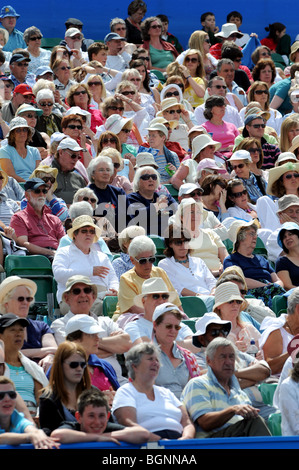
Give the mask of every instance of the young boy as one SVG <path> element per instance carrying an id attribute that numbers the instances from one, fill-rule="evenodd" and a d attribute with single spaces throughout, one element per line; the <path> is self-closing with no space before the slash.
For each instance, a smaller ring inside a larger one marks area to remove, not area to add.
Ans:
<path id="1" fill-rule="evenodd" d="M 61 443 L 93 442 L 96 441 L 111 441 L 119 445 L 121 441 L 138 444 L 150 441 L 156 441 L 160 439 L 158 436 L 137 425 L 130 427 L 124 427 L 115 423 L 109 422 L 110 413 L 108 403 L 106 397 L 100 390 L 94 389 L 90 389 L 82 392 L 78 399 L 77 410 L 75 416 L 78 422 L 65 422 L 58 428 L 51 433 L 51 437 L 56 439 Z"/>
<path id="2" fill-rule="evenodd" d="M 214 13 L 210 12 L 206 12 L 201 15 L 201 23 L 203 28 L 201 29 L 207 32 L 209 36 L 211 45 L 213 45 L 219 42 L 219 40 L 213 35 L 219 31 L 219 29 L 216 25 L 215 17 Z"/>

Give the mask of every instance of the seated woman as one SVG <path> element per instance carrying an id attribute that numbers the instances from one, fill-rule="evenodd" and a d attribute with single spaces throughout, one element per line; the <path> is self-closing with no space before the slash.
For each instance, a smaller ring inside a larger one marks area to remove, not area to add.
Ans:
<path id="1" fill-rule="evenodd" d="M 172 142 L 178 142 L 186 153 L 189 149 L 188 140 L 188 133 L 190 129 L 195 125 L 190 118 L 190 113 L 185 107 L 183 103 L 178 101 L 176 97 L 169 97 L 171 98 L 166 98 L 161 101 L 161 111 L 157 112 L 157 117 L 164 117 L 168 121 L 176 121 L 176 125 L 172 125 L 172 130 L 169 139 Z"/>
<path id="2" fill-rule="evenodd" d="M 41 366 L 46 372 L 52 362 L 57 346 L 53 333 L 49 326 L 43 321 L 35 320 L 29 317 L 29 309 L 34 303 L 34 297 L 37 290 L 37 286 L 35 282 L 29 279 L 23 278 L 16 276 L 7 276 L 2 282 L 0 286 L 0 310 L 1 314 L 12 313 L 21 318 L 25 318 L 29 321 L 26 330 L 26 337 L 22 349 L 22 353 L 27 357 Z"/>
<path id="3" fill-rule="evenodd" d="M 4 374 L 12 380 L 16 386 L 16 390 L 24 401 L 33 418 L 36 417 L 40 393 L 41 389 L 47 385 L 48 381 L 42 368 L 33 361 L 25 356 L 21 351 L 23 345 L 25 340 L 26 329 L 29 325 L 29 321 L 25 318 L 22 318 L 12 313 L 7 313 L 0 316 L 0 339 L 4 342 L 5 358 L 5 370 Z"/>
<path id="4" fill-rule="evenodd" d="M 121 155 L 121 154 L 118 150 L 111 148 L 104 148 L 97 156 L 106 156 L 110 158 L 113 164 L 114 171 L 111 177 L 110 184 L 115 187 L 122 188 L 126 194 L 130 194 L 133 190 L 133 185 L 127 177 L 123 175 L 119 175 L 119 171 L 124 170 L 124 160 Z"/>
<path id="5" fill-rule="evenodd" d="M 118 239 L 119 246 L 121 250 L 120 256 L 111 262 L 119 281 L 122 274 L 123 274 L 134 267 L 134 265 L 131 261 L 128 253 L 128 249 L 131 242 L 135 237 L 141 235 L 145 235 L 145 230 L 142 226 L 137 226 L 132 225 L 132 226 L 127 227 L 119 234 Z"/>
<path id="6" fill-rule="evenodd" d="M 20 206 L 18 202 L 12 199 L 6 195 L 4 189 L 8 182 L 8 176 L 4 170 L 0 166 L 0 226 L 3 230 L 10 225 L 10 220 L 14 213 L 20 210 Z"/>
<path id="7" fill-rule="evenodd" d="M 201 197 L 204 209 L 212 212 L 221 222 L 226 216 L 227 211 L 225 203 L 226 201 L 226 195 L 227 181 L 220 175 L 211 174 L 202 179 L 201 185 L 203 192 Z"/>
<path id="8" fill-rule="evenodd" d="M 293 222 L 287 222 L 282 225 L 277 237 L 277 242 L 285 254 L 277 259 L 275 267 L 275 271 L 278 277 L 283 283 L 286 290 L 292 289 L 299 286 L 299 227 L 297 223 Z"/>
<path id="9" fill-rule="evenodd" d="M 50 137 L 55 132 L 61 132 L 61 117 L 53 112 L 53 108 L 55 101 L 53 92 L 49 89 L 42 89 L 37 92 L 36 98 L 36 102 L 39 109 L 43 110 L 43 114 L 39 115 L 37 120 L 36 129 L 40 132 L 46 133 Z"/>
<path id="10" fill-rule="evenodd" d="M 241 179 L 247 191 L 248 196 L 251 203 L 255 204 L 258 198 L 263 197 L 266 193 L 266 182 L 262 177 L 259 181 L 260 183 L 259 185 L 258 181 L 255 176 L 250 170 L 251 157 L 249 151 L 245 150 L 236 150 L 233 154 L 228 161 L 233 171 L 237 178 Z"/>
<path id="11" fill-rule="evenodd" d="M 259 219 L 256 210 L 256 206 L 250 202 L 248 196 L 248 192 L 243 183 L 243 179 L 237 178 L 230 179 L 227 184 L 227 192 L 226 205 L 227 211 L 225 214 L 225 218 L 231 217 L 244 220 L 248 222 L 254 219 Z"/>
<path id="12" fill-rule="evenodd" d="M 245 150 L 249 152 L 251 158 L 251 162 L 249 162 L 249 168 L 251 173 L 253 173 L 257 181 L 257 183 L 262 192 L 266 187 L 268 179 L 268 170 L 262 170 L 263 160 L 264 156 L 262 147 L 260 142 L 258 139 L 251 137 L 245 137 L 238 145 L 236 148 L 236 151 L 241 150 Z"/>
<path id="13" fill-rule="evenodd" d="M 84 125 L 83 116 L 75 113 L 76 108 L 70 108 L 70 114 L 66 114 L 62 119 L 61 124 L 61 129 L 64 134 L 74 139 L 83 150 L 80 153 L 80 162 L 87 168 L 88 165 L 92 158 L 92 148 L 90 144 L 90 141 L 84 131 Z"/>
<path id="14" fill-rule="evenodd" d="M 128 369 L 131 382 L 120 387 L 117 391 L 113 400 L 112 413 L 117 422 L 125 426 L 131 426 L 137 423 L 161 438 L 172 439 L 189 439 L 195 437 L 195 427 L 191 422 L 184 406 L 175 396 L 171 391 L 166 388 L 155 385 L 155 381 L 160 369 L 159 353 L 157 347 L 150 343 L 142 343 L 131 348 L 126 357 L 126 365 Z"/>
<path id="15" fill-rule="evenodd" d="M 190 249 L 188 245 L 191 238 L 186 229 L 170 225 L 167 231 L 164 241 L 166 247 L 164 251 L 166 257 L 159 262 L 158 266 L 164 269 L 177 292 L 180 296 L 196 296 L 202 299 L 206 305 L 208 311 L 211 311 L 214 303 L 214 297 L 213 292 L 217 281 L 203 260 L 199 257 L 190 256 Z"/>
<path id="16" fill-rule="evenodd" d="M 52 431 L 61 425 L 65 421 L 76 421 L 75 414 L 77 407 L 77 399 L 82 391 L 91 387 L 90 375 L 87 366 L 87 356 L 82 346 L 69 341 L 65 341 L 58 346 L 50 372 L 49 383 L 44 389 L 40 398 L 39 409 L 39 416 L 40 428 Z"/>
<path id="17" fill-rule="evenodd" d="M 77 106 L 90 113 L 91 115 L 91 122 L 90 127 L 91 131 L 95 133 L 98 126 L 103 125 L 104 119 L 100 110 L 96 109 L 91 106 L 91 102 L 92 96 L 86 84 L 84 83 L 76 83 L 70 87 L 67 93 L 66 98 L 66 102 L 69 107 L 73 107 Z"/>
<path id="18" fill-rule="evenodd" d="M 247 301 L 241 297 L 239 288 L 235 283 L 229 282 L 225 282 L 218 285 L 215 290 L 215 302 L 213 310 L 223 320 L 231 322 L 231 329 L 228 337 L 236 346 L 241 352 L 247 352 L 250 346 L 252 340 L 254 340 L 257 347 L 258 347 L 259 351 L 257 358 L 262 359 L 263 355 L 260 350 L 258 341 L 261 335 L 259 331 L 254 327 L 252 323 L 243 321 L 241 318 L 241 312 L 247 308 Z"/>
<path id="19" fill-rule="evenodd" d="M 133 182 L 133 192 L 127 196 L 129 206 L 128 211 L 128 217 L 129 219 L 138 221 L 146 230 L 146 234 L 151 235 L 155 234 L 162 236 L 168 225 L 168 219 L 175 211 L 177 207 L 177 203 L 171 195 L 159 195 L 156 191 L 160 183 L 160 177 L 158 171 L 149 166 L 139 168 L 136 172 Z"/>
<path id="20" fill-rule="evenodd" d="M 122 145 L 118 136 L 112 132 L 108 131 L 103 131 L 100 136 L 97 143 L 97 154 L 101 153 L 105 148 L 110 148 L 115 149 L 122 154 Z M 134 167 L 130 159 L 122 157 L 123 163 L 123 168 L 118 172 L 119 176 L 126 176 L 130 182 L 133 181 L 134 173 Z"/>
<path id="21" fill-rule="evenodd" d="M 230 255 L 226 257 L 223 263 L 224 269 L 229 266 L 236 265 L 240 267 L 244 274 L 249 291 L 248 294 L 263 300 L 265 304 L 271 308 L 273 296 L 281 294 L 285 292 L 283 284 L 276 274 L 274 270 L 266 259 L 261 255 L 254 254 L 254 250 L 256 246 L 258 225 L 254 219 L 253 221 L 242 224 L 238 227 L 235 235 L 233 251 Z"/>

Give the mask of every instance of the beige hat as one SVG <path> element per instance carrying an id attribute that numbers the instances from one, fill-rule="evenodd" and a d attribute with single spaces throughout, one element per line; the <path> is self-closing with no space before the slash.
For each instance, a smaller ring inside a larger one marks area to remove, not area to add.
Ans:
<path id="1" fill-rule="evenodd" d="M 151 131 L 155 131 L 153 130 L 161 131 L 168 139 L 168 130 L 166 126 L 164 124 L 160 123 L 153 123 L 151 122 L 149 127 L 145 130 Z"/>
<path id="2" fill-rule="evenodd" d="M 280 166 L 281 162 L 294 161 L 296 164 L 298 161 L 296 157 L 295 154 L 289 151 L 285 152 L 282 152 L 278 157 L 275 163 L 275 167 Z"/>
<path id="3" fill-rule="evenodd" d="M 218 280 L 220 280 L 227 275 L 235 275 L 241 278 L 245 289 L 247 290 L 248 289 L 245 277 L 243 271 L 239 266 L 235 265 L 231 266 L 229 266 L 223 271 Z"/>
<path id="4" fill-rule="evenodd" d="M 215 34 L 216 37 L 227 38 L 231 35 L 234 34 L 238 35 L 239 38 L 243 37 L 243 33 L 239 32 L 236 25 L 232 23 L 227 23 L 222 25 L 221 31 Z"/>
<path id="5" fill-rule="evenodd" d="M 152 120 L 150 124 L 157 124 L 155 123 L 167 124 L 167 123 L 169 124 L 171 129 L 173 129 L 177 127 L 179 123 L 179 121 L 175 120 L 168 120 L 166 119 L 162 116 L 157 116 Z"/>
<path id="6" fill-rule="evenodd" d="M 216 308 L 217 308 L 225 303 L 229 302 L 233 300 L 239 300 L 242 302 L 241 306 L 241 310 L 245 310 L 246 309 L 248 304 L 247 301 L 242 298 L 240 293 L 239 288 L 235 283 L 231 282 L 223 282 L 225 283 L 219 285 L 215 290 L 215 301 L 213 309 L 214 312 Z"/>
<path id="7" fill-rule="evenodd" d="M 69 278 L 66 283 L 66 287 L 62 295 L 62 300 L 66 300 L 64 298 L 65 294 L 69 292 L 75 284 L 80 283 L 82 283 L 92 287 L 94 295 L 97 296 L 98 292 L 98 286 L 91 281 L 89 277 L 81 275 L 74 275 Z"/>
<path id="8" fill-rule="evenodd" d="M 97 242 L 101 235 L 101 228 L 96 225 L 91 217 L 87 215 L 82 215 L 75 218 L 72 223 L 72 227 L 67 231 L 67 233 L 71 239 L 73 239 L 73 235 L 75 231 L 85 226 L 90 226 L 94 228 L 95 228 L 95 232 L 94 243 Z"/>
<path id="9" fill-rule="evenodd" d="M 178 106 L 182 109 L 184 109 L 184 105 L 182 103 L 178 102 L 176 98 L 166 98 L 161 101 L 161 111 L 158 112 L 156 116 L 158 117 L 163 116 L 163 111 L 164 111 L 174 106 Z"/>
<path id="10" fill-rule="evenodd" d="M 8 181 L 8 176 L 6 172 L 1 168 L 1 165 L 0 168 L 0 173 L 1 173 L 3 177 L 2 190 L 5 187 Z"/>
<path id="11" fill-rule="evenodd" d="M 56 168 L 45 165 L 44 166 L 40 165 L 34 170 L 30 176 L 30 178 L 36 178 L 39 173 L 42 173 L 49 174 L 49 176 L 53 176 L 55 179 L 55 181 L 52 187 L 52 190 L 54 193 L 57 188 L 57 181 L 58 169 Z"/>
<path id="12" fill-rule="evenodd" d="M 277 213 L 279 213 L 285 210 L 289 207 L 294 206 L 299 206 L 299 197 L 295 195 L 291 194 L 287 195 L 285 195 L 278 199 L 278 209 Z"/>
<path id="13" fill-rule="evenodd" d="M 288 150 L 288 152 L 294 152 L 294 150 L 296 150 L 299 146 L 299 135 L 298 135 L 293 138 L 291 147 Z"/>
<path id="14" fill-rule="evenodd" d="M 268 171 L 268 182 L 266 192 L 270 195 L 275 196 L 277 195 L 272 192 L 272 189 L 274 182 L 278 180 L 282 175 L 290 171 L 295 171 L 299 173 L 299 162 L 297 163 L 295 163 L 289 162 L 277 167 L 271 168 Z M 298 140 L 298 147 L 299 145 L 299 138 Z"/>
<path id="15" fill-rule="evenodd" d="M 292 62 L 294 61 L 294 57 L 292 57 L 299 49 L 299 41 L 295 41 L 292 45 L 290 51 L 290 61 Z"/>
<path id="16" fill-rule="evenodd" d="M 192 157 L 193 159 L 205 148 L 210 145 L 214 145 L 215 146 L 215 150 L 219 150 L 221 147 L 221 143 L 217 141 L 214 141 L 209 135 L 203 134 L 194 138 L 192 142 Z"/>
<path id="17" fill-rule="evenodd" d="M 155 160 L 153 155 L 151 153 L 147 152 L 141 152 L 137 154 L 136 159 L 136 164 L 133 168 L 137 169 L 143 166 L 154 166 L 157 170 L 159 167 Z"/>
<path id="18" fill-rule="evenodd" d="M 134 305 L 143 308 L 142 298 L 147 295 L 149 294 L 160 293 L 165 293 L 169 294 L 169 297 L 168 302 L 172 302 L 176 299 L 177 295 L 175 291 L 169 291 L 165 283 L 162 278 L 157 277 L 153 277 L 149 279 L 148 279 L 143 282 L 142 289 L 142 293 L 134 297 Z"/>
<path id="19" fill-rule="evenodd" d="M 18 276 L 9 276 L 4 279 L 0 285 L 0 304 L 2 303 L 5 296 L 12 290 L 17 287 L 24 286 L 29 288 L 32 292 L 33 296 L 36 294 L 37 290 L 37 286 L 35 282 L 31 280 L 26 278 L 22 278 Z"/>
<path id="20" fill-rule="evenodd" d="M 253 225 L 259 226 L 259 222 L 255 219 L 252 220 L 248 222 L 239 219 L 233 221 L 228 229 L 228 238 L 235 244 L 238 234 L 241 229 L 249 227 Z"/>

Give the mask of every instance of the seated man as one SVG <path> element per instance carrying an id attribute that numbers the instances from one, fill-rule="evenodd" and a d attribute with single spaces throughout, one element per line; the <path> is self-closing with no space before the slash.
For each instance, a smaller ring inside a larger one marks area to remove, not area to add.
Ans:
<path id="1" fill-rule="evenodd" d="M 62 297 L 64 301 L 69 307 L 68 313 L 52 322 L 51 327 L 58 345 L 66 339 L 66 325 L 70 318 L 78 314 L 84 314 L 89 315 L 96 319 L 99 323 L 104 332 L 101 336 L 99 343 L 98 356 L 102 359 L 107 360 L 114 368 L 116 372 L 118 381 L 121 385 L 127 381 L 122 375 L 121 367 L 117 359 L 117 354 L 122 354 L 130 349 L 131 343 L 129 335 L 120 328 L 109 317 L 103 316 L 98 316 L 92 313 L 92 308 L 97 296 L 97 286 L 91 282 L 89 278 L 81 275 L 75 275 L 68 279 L 65 290 Z"/>
<path id="2" fill-rule="evenodd" d="M 110 412 L 107 400 L 103 393 L 96 389 L 90 389 L 82 392 L 78 399 L 77 410 L 75 416 L 78 422 L 65 422 L 51 433 L 51 437 L 64 444 L 69 443 L 104 441 L 111 441 L 119 445 L 121 441 L 136 444 L 159 440 L 160 438 L 142 427 L 138 425 L 126 427 L 109 421 Z"/>
<path id="3" fill-rule="evenodd" d="M 26 208 L 15 213 L 11 219 L 10 225 L 15 231 L 17 239 L 17 243 L 28 250 L 29 254 L 43 255 L 52 260 L 58 247 L 60 239 L 65 235 L 65 232 L 62 223 L 58 217 L 51 214 L 45 205 L 46 201 L 46 195 L 48 191 L 48 187 L 42 179 L 38 178 L 29 178 L 24 185 L 25 192 L 25 196 L 28 202 Z"/>
<path id="4" fill-rule="evenodd" d="M 104 43 L 108 46 L 108 53 L 107 58 L 106 67 L 115 70 L 123 72 L 129 65 L 131 59 L 131 55 L 126 52 L 123 52 L 123 45 L 127 38 L 121 37 L 118 33 L 111 32 L 106 35 L 104 39 Z"/>
<path id="5" fill-rule="evenodd" d="M 14 382 L 7 377 L 1 375 L 0 380 L 0 445 L 10 445 L 14 446 L 26 443 L 32 443 L 36 449 L 50 449 L 55 447 L 59 447 L 56 440 L 50 437 L 47 437 L 43 430 L 37 428 L 33 422 L 24 417 L 24 415 L 16 410 L 16 405 L 17 393 L 15 387 Z"/>
<path id="6" fill-rule="evenodd" d="M 210 342 L 206 350 L 206 359 L 208 367 L 207 373 L 199 377 L 194 378 L 189 381 L 182 393 L 182 400 L 186 407 L 191 418 L 197 427 L 197 432 L 196 437 L 213 437 L 264 436 L 272 436 L 264 421 L 259 415 L 259 410 L 253 407 L 246 393 L 242 390 L 234 373 L 235 371 L 236 350 L 232 342 L 224 338 L 219 337 Z"/>

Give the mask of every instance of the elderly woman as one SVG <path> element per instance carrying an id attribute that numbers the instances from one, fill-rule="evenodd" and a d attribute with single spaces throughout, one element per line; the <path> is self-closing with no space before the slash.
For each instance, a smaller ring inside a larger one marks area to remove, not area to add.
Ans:
<path id="1" fill-rule="evenodd" d="M 163 72 L 165 71 L 168 64 L 172 62 L 178 57 L 178 53 L 173 45 L 168 42 L 164 41 L 161 37 L 162 33 L 162 24 L 160 19 L 156 17 L 148 17 L 142 22 L 141 26 L 141 30 L 143 42 L 143 47 L 149 51 L 150 56 L 151 60 L 152 68 L 153 69 Z"/>
<path id="2" fill-rule="evenodd" d="M 250 166 L 249 166 L 252 161 L 250 153 L 246 150 L 236 150 L 233 154 L 228 160 L 234 173 L 238 179 L 241 179 L 247 191 L 250 202 L 254 204 L 256 203 L 257 199 L 266 194 L 266 181 L 262 178 L 258 181 L 255 176 L 250 170 Z"/>
<path id="3" fill-rule="evenodd" d="M 127 32 L 126 37 L 128 42 L 135 44 L 139 47 L 142 43 L 141 28 L 140 26 L 143 18 L 147 11 L 146 3 L 141 0 L 134 0 L 129 3 L 127 11 L 128 15 L 125 21 Z"/>
<path id="4" fill-rule="evenodd" d="M 180 143 L 184 150 L 187 151 L 189 150 L 188 139 L 188 132 L 194 125 L 190 117 L 190 113 L 185 107 L 182 102 L 179 102 L 175 96 L 170 98 L 164 98 L 161 102 L 161 111 L 157 112 L 157 117 L 163 116 L 167 121 L 176 121 L 178 122 L 176 126 L 172 126 L 172 130 L 169 139 L 172 142 L 176 142 Z"/>
<path id="5" fill-rule="evenodd" d="M 155 385 L 155 381 L 158 375 L 160 367 L 160 362 L 158 349 L 155 345 L 148 343 L 142 343 L 133 347 L 127 354 L 126 359 L 126 363 L 131 381 L 118 389 L 114 397 L 112 411 L 114 417 L 118 423 L 125 426 L 139 424 L 161 438 L 172 439 L 189 439 L 195 437 L 195 429 L 188 416 L 186 409 L 169 389 Z"/>
<path id="6" fill-rule="evenodd" d="M 257 81 L 265 82 L 268 86 L 269 88 L 274 84 L 276 76 L 276 70 L 275 65 L 272 59 L 270 58 L 266 58 L 264 59 L 260 59 L 256 64 L 252 71 L 252 75 L 254 82 Z"/>
<path id="7" fill-rule="evenodd" d="M 90 182 L 89 187 L 93 190 L 97 197 L 97 204 L 98 204 L 95 215 L 100 216 L 105 216 L 112 224 L 117 233 L 119 229 L 123 223 L 126 224 L 126 214 L 128 202 L 126 193 L 123 189 L 111 185 L 110 182 L 114 172 L 114 167 L 111 158 L 104 156 L 98 156 L 91 161 L 87 169 Z"/>
<path id="8" fill-rule="evenodd" d="M 83 149 L 81 153 L 81 157 L 80 160 L 86 168 L 90 162 L 92 158 L 92 150 L 91 146 L 88 142 L 87 136 L 84 131 L 85 125 L 83 120 L 83 116 L 78 115 L 79 114 L 75 114 L 71 114 L 65 115 L 62 119 L 61 124 L 61 128 L 62 132 L 76 141 Z"/>
<path id="9" fill-rule="evenodd" d="M 76 83 L 72 78 L 71 69 L 69 58 L 63 56 L 55 59 L 51 67 L 53 71 L 54 75 L 54 83 L 56 87 L 60 94 L 61 100 L 65 100 L 68 92 L 72 85 Z"/>
<path id="10" fill-rule="evenodd" d="M 119 175 L 119 171 L 124 170 L 124 161 L 119 151 L 115 149 L 111 148 L 106 148 L 100 152 L 97 156 L 105 156 L 109 157 L 112 161 L 114 169 L 110 182 L 112 186 L 124 189 L 127 195 L 133 191 L 133 186 L 129 179 L 123 175 Z"/>
<path id="11" fill-rule="evenodd" d="M 101 299 L 107 295 L 117 295 L 119 284 L 113 268 L 107 256 L 98 250 L 94 245 L 98 240 L 101 235 L 101 231 L 99 227 L 95 225 L 93 219 L 89 216 L 82 215 L 73 220 L 72 227 L 66 232 L 72 239 L 72 243 L 68 246 L 60 248 L 57 252 L 52 266 L 54 277 L 57 282 L 57 300 L 59 304 L 62 300 L 62 294 L 65 288 L 65 284 L 68 278 L 79 273 L 89 277 L 98 287 L 98 305 L 94 306 L 99 312 L 102 304 Z"/>
<path id="12" fill-rule="evenodd" d="M 180 296 L 196 296 L 202 299 L 206 305 L 208 311 L 212 310 L 214 299 L 213 293 L 216 283 L 215 278 L 203 260 L 199 257 L 190 256 L 190 249 L 188 245 L 191 239 L 190 234 L 188 237 L 188 231 L 170 224 L 168 229 L 168 233 L 164 240 L 165 246 L 164 254 L 165 258 L 161 260 L 158 264 L 160 268 L 164 269 L 173 285 Z"/>
<path id="13" fill-rule="evenodd" d="M 236 232 L 233 251 L 230 255 L 226 257 L 223 263 L 224 268 L 235 265 L 240 267 L 243 271 L 250 295 L 264 300 L 265 304 L 271 308 L 273 296 L 278 295 L 285 292 L 283 284 L 266 258 L 261 255 L 254 254 L 254 250 L 256 246 L 258 225 L 254 219 L 253 221 L 241 223 Z"/>
<path id="14" fill-rule="evenodd" d="M 134 265 L 132 262 L 128 253 L 128 249 L 131 242 L 136 236 L 145 235 L 145 230 L 142 226 L 132 225 L 127 227 L 119 234 L 118 239 L 119 246 L 121 250 L 120 256 L 112 261 L 112 265 L 119 280 L 122 274 L 123 274 L 134 267 Z"/>
<path id="15" fill-rule="evenodd" d="M 287 222 L 282 225 L 278 233 L 277 240 L 278 245 L 282 248 L 284 255 L 279 257 L 276 262 L 275 269 L 278 277 L 283 283 L 286 290 L 292 289 L 299 286 L 299 227 L 297 223 L 293 222 Z"/>
<path id="16" fill-rule="evenodd" d="M 71 107 L 77 106 L 91 113 L 91 122 L 90 129 L 95 133 L 97 127 L 103 124 L 104 120 L 101 111 L 98 109 L 94 109 L 91 105 L 91 100 L 92 96 L 86 84 L 84 83 L 78 83 L 80 84 L 75 84 L 70 87 L 67 93 L 66 100 L 67 104 Z"/>
<path id="17" fill-rule="evenodd" d="M 43 110 L 39 109 L 32 105 L 24 103 L 16 110 L 15 116 L 19 116 L 25 119 L 28 125 L 34 129 L 35 131 L 30 142 L 31 146 L 38 148 L 42 159 L 46 158 L 48 155 L 48 146 L 50 143 L 50 138 L 45 132 L 41 132 L 38 130 L 36 128 L 38 117 L 43 114 Z"/>
<path id="18" fill-rule="evenodd" d="M 36 100 L 38 108 L 43 110 L 43 114 L 39 116 L 37 120 L 36 129 L 40 132 L 44 132 L 50 137 L 55 132 L 61 132 L 61 117 L 54 113 L 53 112 L 53 108 L 55 101 L 53 92 L 49 89 L 42 89 L 37 93 Z"/>
<path id="19" fill-rule="evenodd" d="M 36 74 L 35 73 L 38 67 L 43 66 L 49 66 L 50 57 L 51 55 L 51 51 L 41 48 L 42 33 L 37 27 L 31 26 L 24 31 L 23 36 L 24 40 L 27 45 L 27 49 L 30 55 L 31 62 L 29 64 L 28 68 L 28 72 Z"/>
<path id="20" fill-rule="evenodd" d="M 131 82 L 136 86 L 140 103 L 147 111 L 150 117 L 150 120 L 154 118 L 158 109 L 156 106 L 153 106 L 155 102 L 154 98 L 149 94 L 145 94 L 140 90 L 141 86 L 142 77 L 138 70 L 134 68 L 129 68 L 124 71 L 122 75 L 122 81 L 127 81 Z"/>
<path id="21" fill-rule="evenodd" d="M 161 235 L 163 234 L 168 224 L 169 215 L 172 215 L 175 211 L 177 207 L 177 203 L 170 194 L 168 195 L 159 195 L 156 191 L 160 183 L 160 179 L 158 171 L 148 165 L 137 170 L 133 182 L 133 192 L 128 195 L 129 213 L 129 218 L 134 220 L 136 216 L 140 219 L 140 223 L 145 229 L 148 235 L 152 234 Z"/>
<path id="22" fill-rule="evenodd" d="M 235 150 L 245 150 L 250 153 L 251 161 L 249 164 L 250 172 L 253 173 L 257 181 L 259 187 L 264 189 L 268 178 L 268 173 L 266 170 L 262 170 L 263 160 L 263 150 L 261 144 L 259 140 L 253 137 L 245 137 L 238 145 Z"/>
<path id="23" fill-rule="evenodd" d="M 11 218 L 15 212 L 19 211 L 20 209 L 19 203 L 6 195 L 4 189 L 8 183 L 8 175 L 3 171 L 1 167 L 0 168 L 0 222 L 0 226 L 4 231 L 5 234 L 9 234 L 8 226 L 9 228 Z M 0 259 L 0 264 L 3 265 L 3 257 L 1 254 Z M 2 240 L 1 242 L 1 252 L 2 250 Z"/>
<path id="24" fill-rule="evenodd" d="M 29 126 L 24 118 L 20 117 L 14 117 L 9 124 L 8 144 L 0 149 L 0 166 L 7 174 L 7 175 L 12 177 L 19 182 L 23 182 L 27 180 L 33 171 L 39 164 L 41 160 L 40 154 L 37 148 L 28 145 L 33 135 L 34 129 Z"/>
<path id="25" fill-rule="evenodd" d="M 5 375 L 11 379 L 16 385 L 16 391 L 20 394 L 33 418 L 36 417 L 41 389 L 47 385 L 48 381 L 42 368 L 33 361 L 25 356 L 21 350 L 25 341 L 26 329 L 29 325 L 28 319 L 11 313 L 6 313 L 0 317 L 0 339 L 4 342 L 5 356 Z"/>
<path id="26" fill-rule="evenodd" d="M 244 220 L 248 222 L 254 219 L 259 219 L 256 210 L 256 206 L 250 202 L 247 189 L 244 184 L 242 178 L 234 178 L 229 180 L 227 186 L 227 193 L 226 202 L 227 212 L 225 213 L 225 217 L 231 217 Z"/>
<path id="27" fill-rule="evenodd" d="M 128 254 L 134 267 L 121 275 L 119 285 L 118 302 L 115 313 L 115 318 L 119 325 L 124 326 L 127 322 L 139 318 L 140 314 L 144 314 L 144 309 L 136 305 L 134 300 L 136 296 L 142 293 L 142 285 L 145 280 L 154 277 L 158 277 L 162 278 L 166 285 L 168 290 L 176 293 L 173 303 L 181 308 L 180 299 L 166 273 L 164 270 L 154 265 L 155 261 L 156 247 L 152 239 L 146 236 L 138 235 L 132 240 L 128 248 Z"/>
<path id="28" fill-rule="evenodd" d="M 57 346 L 54 336 L 50 328 L 45 322 L 31 319 L 28 315 L 29 309 L 34 303 L 34 297 L 37 290 L 37 286 L 35 282 L 29 279 L 23 278 L 16 276 L 9 276 L 4 279 L 0 286 L 0 310 L 2 315 L 9 313 L 16 315 L 21 318 L 25 318 L 29 321 L 26 330 L 26 335 L 22 349 L 22 353 L 27 357 L 40 365 L 46 372 L 52 362 Z"/>
<path id="29" fill-rule="evenodd" d="M 207 130 L 206 131 L 213 134 L 213 139 L 221 143 L 221 148 L 219 150 L 224 158 L 230 158 L 234 145 L 235 138 L 240 134 L 237 128 L 234 124 L 227 122 L 223 120 L 226 105 L 225 98 L 221 96 L 210 96 L 205 102 L 204 117 L 208 120 L 201 125 Z"/>

